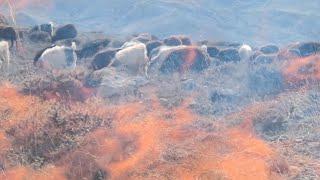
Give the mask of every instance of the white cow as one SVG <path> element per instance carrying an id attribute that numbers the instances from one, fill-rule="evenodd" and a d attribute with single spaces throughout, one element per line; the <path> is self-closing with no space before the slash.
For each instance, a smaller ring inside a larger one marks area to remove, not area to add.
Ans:
<path id="1" fill-rule="evenodd" d="M 252 48 L 248 45 L 244 44 L 239 48 L 238 53 L 239 51 L 239 55 L 241 58 L 241 60 L 249 60 L 249 59 L 253 54 Z"/>
<path id="2" fill-rule="evenodd" d="M 0 41 L 0 68 L 1 68 L 5 65 L 7 67 L 9 66 L 10 62 L 10 58 L 9 43 L 6 41 Z"/>
<path id="3" fill-rule="evenodd" d="M 140 42 L 139 42 L 132 41 L 125 43 L 116 54 L 113 62 L 112 65 L 118 69 L 120 68 L 120 69 L 124 70 L 130 74 L 132 74 L 136 75 L 141 74 L 144 72 L 144 68 L 148 61 L 146 45 Z"/>
<path id="4" fill-rule="evenodd" d="M 76 45 L 73 41 L 71 47 L 65 46 L 60 46 L 54 45 L 47 48 L 39 52 L 36 56 L 34 60 L 34 64 L 43 68 L 48 69 L 54 69 L 59 70 L 63 69 L 74 70 L 76 67 L 77 60 L 77 56 L 75 52 L 76 48 Z"/>

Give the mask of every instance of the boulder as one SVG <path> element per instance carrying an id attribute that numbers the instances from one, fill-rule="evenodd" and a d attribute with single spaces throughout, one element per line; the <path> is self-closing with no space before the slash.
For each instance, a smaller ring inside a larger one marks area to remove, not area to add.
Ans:
<path id="1" fill-rule="evenodd" d="M 140 76 L 131 76 L 124 72 L 120 72 L 115 69 L 112 67 L 108 68 L 104 68 L 100 70 L 96 71 L 95 71 L 93 75 L 91 75 L 91 81 L 95 82 L 99 82 L 99 84 L 97 92 L 100 97 L 111 98 L 119 97 L 129 95 L 139 95 L 137 94 L 139 87 L 140 87 L 146 84 L 147 82 L 145 78 Z"/>

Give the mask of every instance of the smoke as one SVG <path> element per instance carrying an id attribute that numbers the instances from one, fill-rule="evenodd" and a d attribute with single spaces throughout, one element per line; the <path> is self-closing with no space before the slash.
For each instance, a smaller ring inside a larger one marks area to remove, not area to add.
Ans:
<path id="1" fill-rule="evenodd" d="M 12 6 L 15 10 L 19 10 L 24 9 L 30 7 L 45 7 L 52 6 L 52 1 L 50 0 L 0 0 L 0 5 L 5 6 Z"/>

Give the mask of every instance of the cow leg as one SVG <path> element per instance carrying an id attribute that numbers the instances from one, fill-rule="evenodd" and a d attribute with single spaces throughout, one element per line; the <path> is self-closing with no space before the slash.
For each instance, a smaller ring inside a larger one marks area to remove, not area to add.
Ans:
<path id="1" fill-rule="evenodd" d="M 9 49 L 6 53 L 6 65 L 8 69 L 10 62 L 10 52 Z"/>
<path id="2" fill-rule="evenodd" d="M 14 45 L 14 41 L 15 40 L 11 39 L 11 45 L 10 47 L 11 49 Z"/>

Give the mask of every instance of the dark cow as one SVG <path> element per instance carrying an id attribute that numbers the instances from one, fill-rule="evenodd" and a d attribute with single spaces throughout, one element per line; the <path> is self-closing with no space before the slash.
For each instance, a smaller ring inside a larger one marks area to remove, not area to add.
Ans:
<path id="1" fill-rule="evenodd" d="M 300 43 L 297 48 L 298 48 L 299 51 L 301 56 L 304 57 L 305 57 L 316 54 L 320 52 L 320 43 L 316 42 L 307 42 L 303 43 Z"/>
<path id="2" fill-rule="evenodd" d="M 29 35 L 28 33 L 28 37 L 31 41 L 36 43 L 41 42 L 49 42 L 51 41 L 51 37 L 50 36 L 47 32 L 39 31 L 35 31 L 31 32 Z"/>
<path id="3" fill-rule="evenodd" d="M 191 46 L 177 46 L 175 47 L 165 47 L 161 48 L 156 56 L 152 58 L 151 62 L 148 66 L 147 71 L 147 76 L 154 74 L 158 74 L 155 72 L 159 72 L 162 74 L 170 74 L 178 72 L 179 73 L 184 73 L 189 71 L 196 72 L 200 72 L 209 67 L 210 63 L 209 58 L 207 54 L 202 48 Z"/>
<path id="4" fill-rule="evenodd" d="M 53 30 L 54 26 L 53 28 L 53 23 L 50 22 L 50 23 L 45 24 L 41 24 L 40 26 L 40 30 L 46 32 L 50 34 L 50 36 L 53 36 Z"/>
<path id="5" fill-rule="evenodd" d="M 11 41 L 11 46 L 9 47 L 13 47 L 13 46 L 15 42 L 17 46 L 17 34 L 14 28 L 12 27 L 6 27 L 4 28 L 0 28 L 0 40 L 3 39 L 1 40 Z"/>
<path id="6" fill-rule="evenodd" d="M 163 40 L 163 43 L 168 46 L 177 46 L 182 45 L 182 42 L 180 38 L 175 36 L 170 36 L 172 37 L 169 37 Z"/>
<path id="7" fill-rule="evenodd" d="M 166 74 L 167 73 L 177 72 L 182 72 L 189 69 L 190 70 L 197 72 L 199 72 L 205 69 L 209 66 L 210 63 L 208 59 L 199 48 L 187 48 L 185 49 L 181 49 L 173 52 L 168 55 L 166 59 L 163 63 L 160 69 L 161 72 Z"/>
<path id="8" fill-rule="evenodd" d="M 99 70 L 110 65 L 112 62 L 118 50 L 108 50 L 101 52 L 96 55 L 91 63 L 92 68 L 95 70 Z"/>
<path id="9" fill-rule="evenodd" d="M 52 38 L 52 42 L 55 42 L 61 40 L 68 39 L 72 39 L 76 37 L 78 33 L 74 25 L 72 24 L 67 24 L 67 25 L 60 27 L 57 29 L 53 37 Z"/>
<path id="10" fill-rule="evenodd" d="M 180 39 L 182 43 L 182 45 L 187 45 L 188 46 L 192 45 L 192 42 L 190 38 L 186 36 L 180 36 Z"/>
<path id="11" fill-rule="evenodd" d="M 77 51 L 76 53 L 77 53 L 79 59 L 91 57 L 93 56 L 101 50 L 108 46 L 110 44 L 111 40 L 107 39 L 100 39 L 102 40 L 97 40 L 84 44 L 82 49 Z"/>
<path id="12" fill-rule="evenodd" d="M 155 40 L 157 41 L 151 41 L 146 44 L 147 52 L 147 56 L 150 57 L 152 51 L 157 48 L 161 46 L 162 44 L 163 46 L 163 43 L 159 41 Z"/>
<path id="13" fill-rule="evenodd" d="M 53 27 L 54 29 L 53 24 L 52 22 L 49 23 L 43 24 L 34 26 L 30 31 L 30 33 L 38 32 L 41 31 L 39 32 L 44 32 L 48 33 L 52 38 L 53 34 Z"/>
<path id="14" fill-rule="evenodd" d="M 221 50 L 218 55 L 218 58 L 223 62 L 238 62 L 242 59 L 241 58 L 237 49 L 233 48 L 229 48 L 227 49 Z"/>
<path id="15" fill-rule="evenodd" d="M 208 46 L 207 49 L 207 51 L 210 57 L 218 57 L 218 55 L 220 51 L 217 47 L 213 46 Z"/>

